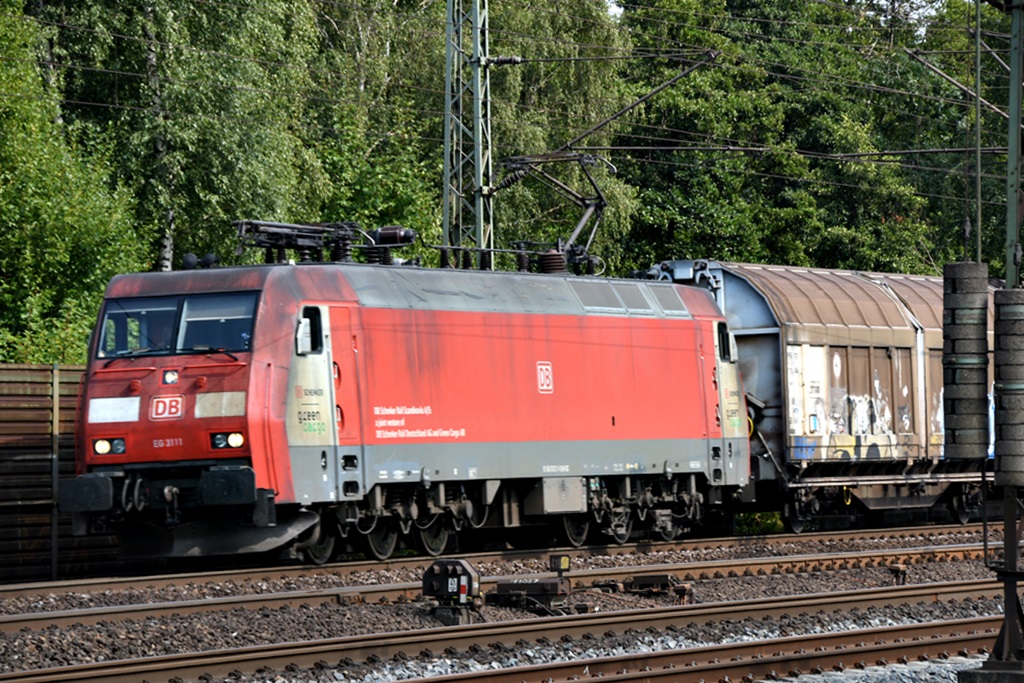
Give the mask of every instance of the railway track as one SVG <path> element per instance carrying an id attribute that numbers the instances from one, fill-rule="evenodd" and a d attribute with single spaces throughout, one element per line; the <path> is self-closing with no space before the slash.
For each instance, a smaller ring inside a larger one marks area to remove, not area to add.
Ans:
<path id="1" fill-rule="evenodd" d="M 129 660 L 0 674 L 0 683 L 50 683 L 55 681 L 102 683 L 199 679 L 204 676 L 218 678 L 237 672 L 252 672 L 262 667 L 297 670 L 376 659 L 413 656 L 457 650 L 510 648 L 523 641 L 545 642 L 587 639 L 654 630 L 669 630 L 685 624 L 776 618 L 786 614 L 838 612 L 897 604 L 988 598 L 999 596 L 1002 585 L 992 580 L 887 588 L 716 604 L 679 606 L 461 626 L 433 630 L 355 636 L 314 641 Z M 794 666 L 807 673 L 816 667 L 831 668 L 822 647 L 836 655 L 849 667 L 885 659 L 892 662 L 909 650 L 884 648 L 910 627 L 895 629 L 782 639 L 762 643 L 734 644 L 631 657 L 614 661 L 593 661 L 592 675 L 600 671 L 617 676 L 633 672 L 652 676 L 658 671 L 691 667 L 694 677 L 677 680 L 696 680 L 714 667 L 718 680 L 727 675 L 739 681 L 749 670 L 787 672 Z M 922 650 L 941 657 L 942 652 L 979 652 L 985 643 L 991 643 L 1000 620 L 998 616 L 930 626 L 929 634 L 942 633 L 945 640 Z M 592 663 L 578 661 L 563 665 L 545 664 L 545 680 L 567 680 Z M 533 681 L 522 668 L 511 674 L 495 674 L 495 680 Z M 726 673 L 719 660 L 737 657 Z"/>
<path id="2" fill-rule="evenodd" d="M 781 552 L 789 552 L 791 546 L 827 543 L 838 549 L 851 544 L 881 544 L 895 540 L 925 544 L 929 547 L 943 547 L 935 539 L 980 537 L 984 528 L 982 524 L 956 525 L 854 531 L 713 538 L 654 543 L 644 542 L 573 549 L 565 548 L 467 553 L 459 556 L 485 572 L 488 567 L 501 563 L 521 564 L 523 571 L 546 572 L 548 557 L 553 554 L 567 555 L 574 559 L 607 557 L 610 562 L 630 562 L 635 568 L 644 565 L 657 566 L 663 564 L 658 558 L 675 553 L 719 553 L 732 551 L 738 554 L 779 552 L 778 556 L 767 557 L 758 565 L 758 571 L 770 571 L 771 559 L 777 559 L 779 570 L 798 571 L 797 566 L 813 567 L 823 560 L 819 554 L 817 564 L 810 554 L 790 558 L 792 563 L 787 564 Z M 226 570 L 168 573 L 143 576 L 93 578 L 0 585 L 0 600 L 62 592 L 94 592 L 127 590 L 142 586 L 159 588 L 185 585 L 190 583 L 300 579 L 313 573 L 330 572 L 346 583 L 365 584 L 380 583 L 379 576 L 404 577 L 405 582 L 416 582 L 436 558 L 418 556 L 379 561 L 354 560 L 319 566 L 249 567 Z M 1002 527 L 989 525 L 990 547 L 1001 547 L 997 537 Z M 745 557 L 726 570 L 732 572 L 752 562 Z M 868 558 L 845 557 L 845 562 L 865 562 Z M 984 546 L 979 542 L 955 544 L 966 546 Z M 710 562 L 693 563 L 699 571 Z"/>
<path id="3" fill-rule="evenodd" d="M 630 681 L 686 683 L 705 683 L 709 681 L 751 681 L 855 669 L 916 661 L 987 654 L 1002 621 L 1000 617 L 979 617 L 948 622 L 936 622 L 825 634 L 819 634 L 624 656 L 571 661 L 505 669 L 480 670 L 471 673 L 416 679 L 405 679 L 406 683 L 456 683 L 467 681 L 478 683 L 553 683 L 598 677 L 605 681 Z"/>
<path id="4" fill-rule="evenodd" d="M 985 548 L 980 544 L 961 545 L 832 554 L 828 556 L 812 555 L 784 557 L 751 558 L 643 566 L 621 566 L 570 572 L 568 576 L 578 588 L 601 582 L 620 582 L 630 577 L 648 574 L 668 574 L 681 581 L 717 578 L 883 567 L 893 569 L 894 582 L 910 567 L 927 562 L 982 560 Z M 40 612 L 0 616 L 0 632 L 11 633 L 27 628 L 37 630 L 53 626 L 66 626 L 74 623 L 93 624 L 101 621 L 139 619 L 170 615 L 220 611 L 241 608 L 250 610 L 331 603 L 371 603 L 413 601 L 421 594 L 422 582 L 407 582 L 395 584 L 357 585 L 317 590 L 297 590 L 264 594 L 247 594 L 150 604 L 123 605 L 59 612 Z M 501 577 L 481 577 L 481 592 L 493 590 Z M 542 577 L 555 576 L 549 572 L 538 575 Z"/>

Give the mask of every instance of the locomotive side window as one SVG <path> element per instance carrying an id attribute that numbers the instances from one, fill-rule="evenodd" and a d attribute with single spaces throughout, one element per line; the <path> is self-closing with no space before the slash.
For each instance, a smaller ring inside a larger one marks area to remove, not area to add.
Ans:
<path id="1" fill-rule="evenodd" d="M 316 307 L 304 307 L 296 332 L 296 352 L 300 355 L 305 355 L 313 353 L 321 353 L 323 349 L 320 309 Z"/>
<path id="2" fill-rule="evenodd" d="M 684 304 L 675 288 L 671 285 L 666 285 L 662 286 L 650 284 L 647 289 L 652 295 L 666 315 L 675 316 L 689 316 L 689 312 Z"/>
<path id="3" fill-rule="evenodd" d="M 718 344 L 719 358 L 724 361 L 731 362 L 732 358 L 731 337 L 730 337 L 727 324 L 723 322 L 719 322 L 717 327 L 718 333 Z"/>
<path id="4" fill-rule="evenodd" d="M 650 303 L 645 297 L 639 285 L 637 284 L 626 284 L 616 283 L 612 285 L 615 292 L 619 297 L 629 312 L 642 314 L 653 315 L 654 311 Z"/>

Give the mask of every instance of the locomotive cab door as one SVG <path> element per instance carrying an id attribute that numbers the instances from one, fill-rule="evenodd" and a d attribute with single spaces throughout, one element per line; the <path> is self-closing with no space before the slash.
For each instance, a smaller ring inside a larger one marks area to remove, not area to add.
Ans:
<path id="1" fill-rule="evenodd" d="M 715 335 L 716 363 L 715 381 L 717 392 L 716 420 L 721 428 L 721 443 L 713 443 L 711 456 L 713 484 L 729 486 L 745 486 L 749 481 L 749 453 L 746 410 L 738 364 L 737 346 L 725 322 L 717 322 Z"/>
<path id="2" fill-rule="evenodd" d="M 291 468 L 296 501 L 303 504 L 314 504 L 337 500 L 337 469 L 333 466 L 336 457 L 337 437 L 334 427 L 334 392 L 330 348 L 327 342 L 330 338 L 326 306 L 305 305 L 301 307 L 296 326 L 292 360 L 289 370 L 289 384 L 286 401 L 286 421 Z"/>

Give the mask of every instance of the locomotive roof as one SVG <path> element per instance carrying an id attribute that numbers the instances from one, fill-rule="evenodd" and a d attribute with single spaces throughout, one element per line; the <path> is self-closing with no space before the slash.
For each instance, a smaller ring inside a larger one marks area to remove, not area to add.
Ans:
<path id="1" fill-rule="evenodd" d="M 276 281 L 290 281 L 305 297 L 357 301 L 365 307 L 583 315 L 592 314 L 688 318 L 720 315 L 707 292 L 662 282 L 584 277 L 562 274 L 534 274 L 371 265 L 351 263 L 311 263 L 295 265 L 277 264 L 138 274 L 117 276 L 108 286 L 107 297 L 140 296 L 247 289 L 260 290 L 273 286 Z"/>
<path id="2" fill-rule="evenodd" d="M 714 312 L 710 300 L 701 293 L 647 281 L 554 275 L 409 268 L 350 267 L 345 269 L 345 275 L 361 304 L 368 307 L 399 308 L 421 308 L 437 310 L 459 310 L 569 314 L 597 313 L 595 314 L 682 317 L 703 316 Z"/>

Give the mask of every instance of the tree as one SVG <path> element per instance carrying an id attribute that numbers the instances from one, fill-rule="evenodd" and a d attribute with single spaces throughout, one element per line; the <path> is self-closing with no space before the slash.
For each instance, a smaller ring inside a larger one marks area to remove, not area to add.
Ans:
<path id="1" fill-rule="evenodd" d="M 130 220 L 131 195 L 111 181 L 110 169 L 103 155 L 107 149 L 100 138 L 87 156 L 64 135 L 59 120 L 59 103 L 53 92 L 44 88 L 44 78 L 36 64 L 36 53 L 45 47 L 37 30 L 21 16 L 21 2 L 0 0 L 0 92 L 6 93 L 0 100 L 0 345 L 0 360 L 7 362 L 83 362 L 87 342 L 107 280 L 117 273 L 138 270 L 142 264 L 137 239 Z"/>
<path id="2" fill-rule="evenodd" d="M 491 7 L 491 54 L 522 57 L 523 64 L 492 69 L 492 114 L 498 184 L 515 169 L 502 165 L 502 160 L 557 151 L 631 102 L 633 93 L 618 77 L 618 59 L 629 54 L 630 44 L 603 0 L 565 0 L 553 3 L 501 3 Z M 496 244 L 509 249 L 519 242 L 550 244 L 569 238 L 585 211 L 568 197 L 533 178 L 524 178 L 495 194 Z M 633 188 L 613 172 L 613 166 L 598 160 L 583 159 L 583 165 L 575 161 L 543 165 L 545 170 L 583 197 L 594 198 L 596 194 L 583 172 L 589 171 L 608 205 L 590 251 L 603 259 L 607 273 L 625 274 L 623 258 L 624 242 L 635 206 Z M 623 122 L 614 122 L 581 139 L 570 150 L 603 158 L 616 130 Z M 585 228 L 577 243 L 585 246 L 592 223 Z"/>
<path id="3" fill-rule="evenodd" d="M 140 229 L 150 235 L 153 261 L 158 269 L 169 269 L 182 251 L 218 252 L 229 260 L 236 244 L 231 221 L 242 218 L 278 220 L 316 220 L 315 208 L 326 191 L 327 180 L 307 141 L 320 135 L 303 124 L 310 84 L 308 65 L 317 48 L 314 16 L 308 3 L 273 2 L 198 5 L 180 0 L 150 0 L 140 5 L 98 0 L 88 3 L 49 4 L 41 10 L 42 17 L 60 17 L 55 50 L 65 64 L 77 66 L 64 74 L 65 117 L 88 131 L 112 131 L 117 176 L 138 196 L 135 219 Z"/>
<path id="4" fill-rule="evenodd" d="M 903 168 L 901 158 L 853 156 L 908 148 L 908 128 L 920 134 L 920 124 L 906 119 L 907 110 L 929 108 L 900 84 L 925 72 L 902 51 L 920 38 L 904 10 L 880 14 L 874 6 L 792 2 L 787 0 L 746 0 L 710 5 L 679 0 L 655 0 L 627 8 L 622 19 L 640 37 L 638 46 L 650 49 L 713 49 L 721 52 L 713 67 L 694 74 L 652 102 L 637 119 L 629 139 L 658 136 L 663 150 L 626 165 L 631 183 L 641 188 L 643 209 L 634 227 L 634 261 L 671 255 L 848 268 L 933 272 L 949 253 L 933 239 L 945 226 L 936 226 L 924 196 L 933 190 Z M 627 74 L 631 79 L 648 85 L 663 77 L 665 67 L 646 66 Z"/>
<path id="5" fill-rule="evenodd" d="M 320 135 L 314 146 L 330 184 L 319 205 L 319 213 L 327 221 L 357 221 L 365 230 L 392 224 L 416 230 L 425 244 L 440 243 L 441 146 L 438 137 L 443 109 L 437 84 L 444 76 L 444 2 L 411 3 L 375 1 L 355 6 L 317 3 L 317 21 L 320 46 L 311 72 L 316 96 L 309 101 L 306 116 L 316 122 Z"/>

